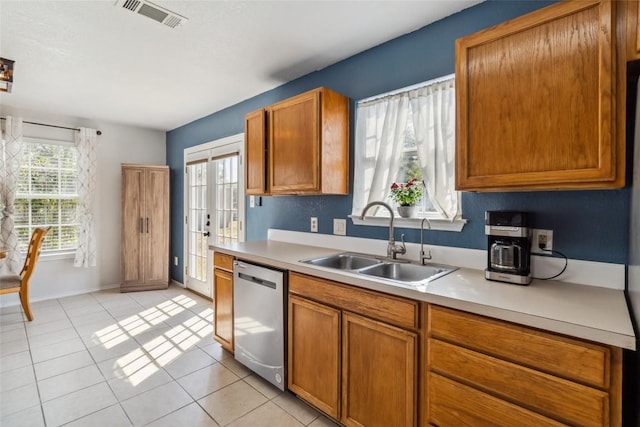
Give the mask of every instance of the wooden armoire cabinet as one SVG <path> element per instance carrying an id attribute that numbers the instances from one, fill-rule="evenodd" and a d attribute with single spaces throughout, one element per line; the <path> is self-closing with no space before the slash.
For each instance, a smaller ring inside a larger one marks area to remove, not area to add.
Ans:
<path id="1" fill-rule="evenodd" d="M 161 289 L 167 288 L 169 281 L 169 167 L 128 164 L 122 164 L 122 207 L 121 268 L 122 272 L 121 285 L 121 292 Z"/>

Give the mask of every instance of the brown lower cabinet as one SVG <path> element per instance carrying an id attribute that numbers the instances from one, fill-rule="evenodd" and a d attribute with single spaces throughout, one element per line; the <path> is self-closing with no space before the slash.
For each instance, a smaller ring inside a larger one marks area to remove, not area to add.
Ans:
<path id="1" fill-rule="evenodd" d="M 293 295 L 289 295 L 289 316 L 288 335 L 289 389 L 304 399 L 335 419 L 339 419 L 340 373 L 340 310 Z"/>
<path id="2" fill-rule="evenodd" d="M 288 331 L 288 386 L 291 391 L 346 426 L 375 427 L 428 425 L 437 427 L 480 426 L 620 426 L 622 409 L 622 349 L 569 337 L 482 316 L 393 296 L 319 278 L 291 272 L 289 276 Z"/>
<path id="3" fill-rule="evenodd" d="M 213 300 L 214 310 L 214 339 L 222 345 L 222 347 L 231 352 L 234 352 L 233 332 L 234 334 L 233 311 L 233 276 L 232 267 L 234 258 L 228 255 L 219 253 L 214 253 L 214 270 L 213 274 L 214 282 L 214 296 Z"/>
<path id="4" fill-rule="evenodd" d="M 397 426 L 417 426 L 418 354 L 418 333 L 380 320 L 395 312 L 404 312 L 411 325 L 417 325 L 419 309 L 417 302 L 360 289 L 313 277 L 289 273 L 289 336 L 288 387 L 292 391 L 346 426 L 380 427 Z"/>
<path id="5" fill-rule="evenodd" d="M 428 307 L 426 335 L 425 406 L 428 422 L 438 427 L 471 425 L 476 426 L 514 425 L 529 426 L 552 425 L 621 426 L 621 349 L 567 337 L 434 305 Z"/>
<path id="6" fill-rule="evenodd" d="M 341 421 L 348 426 L 415 426 L 417 418 L 417 334 L 355 314 L 344 312 L 342 323 L 342 408 Z"/>

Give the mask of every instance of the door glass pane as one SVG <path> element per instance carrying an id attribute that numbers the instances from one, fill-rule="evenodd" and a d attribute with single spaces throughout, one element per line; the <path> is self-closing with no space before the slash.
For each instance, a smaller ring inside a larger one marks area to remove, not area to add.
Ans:
<path id="1" fill-rule="evenodd" d="M 208 249 L 207 239 L 204 234 L 207 230 L 206 223 L 206 209 L 207 203 L 206 199 L 207 167 L 207 162 L 188 165 L 187 170 L 189 186 L 188 228 L 189 240 L 188 248 L 189 252 L 188 256 L 189 264 L 188 274 L 191 278 L 202 281 L 207 281 L 207 270 L 206 266 Z"/>
<path id="2" fill-rule="evenodd" d="M 239 215 L 238 211 L 239 207 L 238 198 L 238 155 L 232 156 L 214 160 L 216 204 L 215 210 L 216 220 L 215 240 L 219 243 L 237 242 L 239 235 L 239 229 L 238 225 Z"/>

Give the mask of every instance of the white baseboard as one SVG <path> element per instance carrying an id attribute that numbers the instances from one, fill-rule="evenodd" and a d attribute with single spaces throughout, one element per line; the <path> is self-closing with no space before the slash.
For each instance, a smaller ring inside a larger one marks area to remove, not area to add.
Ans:
<path id="1" fill-rule="evenodd" d="M 386 256 L 387 240 L 342 236 L 274 229 L 268 229 L 268 239 L 273 240 L 329 248 L 339 250 Z M 625 265 L 599 262 L 569 259 L 566 271 L 555 280 L 585 285 L 621 290 L 625 290 Z M 432 262 L 479 270 L 484 270 L 487 265 L 487 251 L 483 250 L 431 245 L 425 245 L 425 251 L 430 249 L 432 256 Z M 549 277 L 560 272 L 564 266 L 564 259 L 552 257 L 536 256 L 531 257 L 533 277 Z M 415 243 L 407 243 L 407 253 L 401 258 L 418 260 L 420 245 Z"/>
<path id="2" fill-rule="evenodd" d="M 31 298 L 30 302 L 32 303 L 54 299 L 69 297 L 89 293 L 102 291 L 121 287 L 120 284 L 111 284 L 97 287 L 93 287 L 67 292 L 62 292 L 51 295 Z M 0 296 L 0 307 L 8 307 L 21 304 L 17 293 L 15 294 L 7 294 Z"/>
<path id="3" fill-rule="evenodd" d="M 68 297 L 90 293 L 120 288 L 120 283 L 117 284 L 103 285 L 103 286 L 87 288 L 71 292 L 61 292 L 54 295 L 49 295 L 45 297 L 35 298 L 31 299 L 30 303 Z M 0 307 L 9 307 L 19 305 L 20 303 L 17 292 L 16 294 L 7 294 L 0 296 Z M 185 285 L 175 280 L 171 280 L 171 283 L 181 288 L 186 289 Z"/>

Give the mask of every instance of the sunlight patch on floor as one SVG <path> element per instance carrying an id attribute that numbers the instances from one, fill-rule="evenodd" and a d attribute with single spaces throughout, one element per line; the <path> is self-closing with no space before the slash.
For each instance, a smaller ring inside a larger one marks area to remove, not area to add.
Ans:
<path id="1" fill-rule="evenodd" d="M 119 378 L 128 380 L 135 387 L 175 360 L 186 351 L 195 347 L 203 338 L 212 336 L 213 330 L 213 309 L 205 308 L 195 315 L 187 319 L 180 324 L 169 329 L 160 328 L 157 335 L 144 343 L 138 348 L 117 359 L 114 367 Z M 103 328 L 95 334 L 100 343 L 105 349 L 110 349 L 146 331 L 150 331 L 155 326 L 160 325 L 166 320 L 186 312 L 189 307 L 193 307 L 198 303 L 183 293 L 170 299 L 155 304 L 155 306 L 128 317 L 115 324 Z"/>

